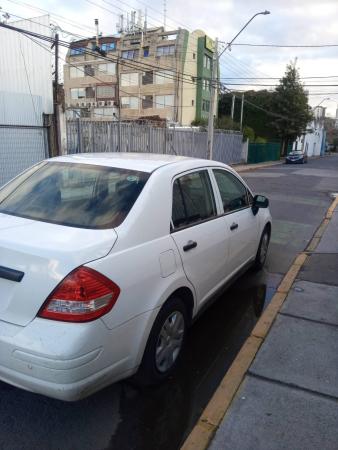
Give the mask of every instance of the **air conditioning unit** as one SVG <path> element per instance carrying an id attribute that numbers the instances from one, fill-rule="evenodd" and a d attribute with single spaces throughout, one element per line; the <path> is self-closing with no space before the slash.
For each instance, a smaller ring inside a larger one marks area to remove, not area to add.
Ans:
<path id="1" fill-rule="evenodd" d="M 98 106 L 105 106 L 105 102 L 103 101 L 99 101 L 98 104 Z"/>
<path id="2" fill-rule="evenodd" d="M 76 103 L 76 107 L 80 107 L 80 104 L 78 103 Z"/>
<path id="3" fill-rule="evenodd" d="M 114 101 L 107 101 L 107 106 L 114 106 Z"/>
<path id="4" fill-rule="evenodd" d="M 81 105 L 81 107 L 85 107 L 88 105 L 84 102 L 82 102 Z"/>
<path id="5" fill-rule="evenodd" d="M 91 106 L 92 104 L 92 107 L 96 107 L 97 105 L 97 103 L 96 102 L 92 102 Z"/>

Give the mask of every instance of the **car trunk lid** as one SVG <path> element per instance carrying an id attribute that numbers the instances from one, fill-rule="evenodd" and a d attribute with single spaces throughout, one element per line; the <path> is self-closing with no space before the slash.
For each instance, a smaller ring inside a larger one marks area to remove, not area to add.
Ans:
<path id="1" fill-rule="evenodd" d="M 0 320 L 24 326 L 34 319 L 45 300 L 64 277 L 77 267 L 105 256 L 109 253 L 116 241 L 117 235 L 114 229 L 89 229 L 70 227 L 17 217 L 0 213 Z"/>

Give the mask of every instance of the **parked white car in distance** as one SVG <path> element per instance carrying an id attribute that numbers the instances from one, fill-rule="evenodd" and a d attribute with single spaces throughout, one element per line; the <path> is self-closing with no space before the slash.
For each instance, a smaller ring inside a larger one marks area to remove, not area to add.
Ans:
<path id="1" fill-rule="evenodd" d="M 58 157 L 43 161 L 25 172 L 0 189 L 0 379 L 18 387 L 62 400 L 75 400 L 83 398 L 113 382 L 132 376 L 140 383 L 156 383 L 167 377 L 175 368 L 182 353 L 188 327 L 216 293 L 253 264 L 260 269 L 265 262 L 271 231 L 271 218 L 266 197 L 253 195 L 250 189 L 233 169 L 216 161 L 152 154 L 97 153 Z"/>

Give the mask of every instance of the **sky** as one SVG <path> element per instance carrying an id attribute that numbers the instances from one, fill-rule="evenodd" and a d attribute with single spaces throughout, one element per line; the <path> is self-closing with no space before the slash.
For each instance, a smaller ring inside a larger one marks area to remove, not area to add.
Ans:
<path id="1" fill-rule="evenodd" d="M 230 41 L 253 15 L 266 10 L 270 11 L 270 15 L 258 15 L 235 40 L 234 44 L 318 45 L 325 44 L 337 44 L 337 47 L 306 48 L 279 48 L 233 45 L 231 51 L 227 50 L 220 59 L 221 77 L 228 88 L 237 90 L 256 89 L 274 89 L 269 86 L 253 86 L 265 84 L 275 85 L 283 75 L 287 64 L 295 61 L 301 77 L 331 77 L 325 78 L 301 79 L 305 85 L 317 85 L 305 87 L 310 93 L 309 102 L 314 107 L 322 101 L 328 116 L 335 116 L 338 100 L 338 0 L 240 0 L 157 0 L 24 0 L 0 0 L 1 12 L 8 12 L 13 20 L 20 18 L 33 18 L 47 11 L 51 14 L 51 23 L 58 25 L 68 32 L 83 36 L 92 36 L 94 32 L 94 18 L 99 19 L 100 30 L 104 34 L 116 34 L 116 24 L 121 13 L 125 15 L 132 10 L 141 10 L 143 15 L 147 7 L 148 26 L 156 26 L 163 25 L 164 2 L 166 3 L 167 29 L 185 28 L 190 31 L 201 29 L 213 39 L 217 37 L 220 41 L 226 43 Z M 71 41 L 77 37 L 62 32 L 62 39 Z M 235 85 L 230 83 L 251 83 L 251 85 Z M 275 80 L 262 78 L 278 78 Z"/>

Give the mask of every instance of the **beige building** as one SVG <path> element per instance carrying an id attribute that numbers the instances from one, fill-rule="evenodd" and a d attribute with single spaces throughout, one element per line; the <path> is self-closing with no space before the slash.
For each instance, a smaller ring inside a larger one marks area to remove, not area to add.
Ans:
<path id="1" fill-rule="evenodd" d="M 103 37 L 99 39 L 99 48 L 104 51 L 109 59 L 102 57 L 99 53 L 95 51 L 96 43 L 95 38 L 72 42 L 66 58 L 67 64 L 64 65 L 64 78 L 65 100 L 67 118 L 74 118 L 78 117 L 95 119 L 100 120 L 113 120 L 118 118 L 118 114 L 117 101 L 118 97 L 117 86 L 117 63 L 109 60 L 116 60 L 118 39 L 114 37 Z"/>
<path id="2" fill-rule="evenodd" d="M 162 27 L 129 33 L 123 33 L 120 38 L 106 37 L 98 39 L 100 49 L 106 52 L 106 57 L 85 54 L 95 50 L 96 43 L 95 38 L 72 43 L 68 53 L 64 73 L 65 99 L 68 118 L 77 117 L 86 117 L 98 120 L 117 120 L 120 110 L 121 120 L 133 120 L 143 118 L 160 118 L 172 123 L 188 125 L 197 118 L 207 116 L 208 101 L 202 95 L 203 88 L 210 92 L 210 83 L 204 82 L 200 74 L 207 76 L 210 69 L 210 41 L 201 30 L 190 33 L 186 30 L 165 31 Z M 204 55 L 204 49 L 209 55 Z"/>

